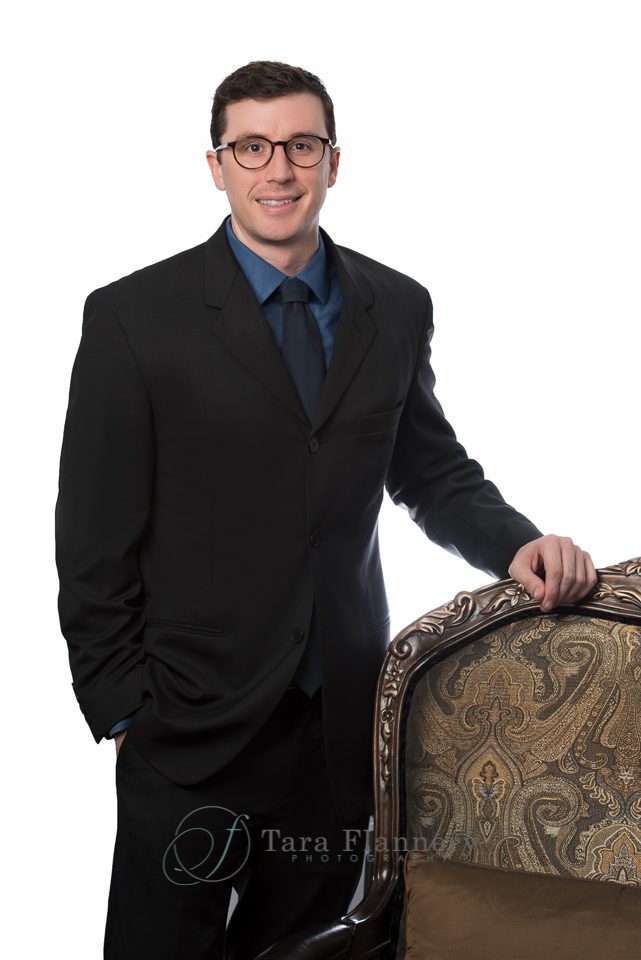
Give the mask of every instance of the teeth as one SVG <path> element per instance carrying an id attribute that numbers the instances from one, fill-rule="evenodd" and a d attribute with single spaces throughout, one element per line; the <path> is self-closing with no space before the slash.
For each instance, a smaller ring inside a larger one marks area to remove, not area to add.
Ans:
<path id="1" fill-rule="evenodd" d="M 274 206 L 283 205 L 289 204 L 295 201 L 292 199 L 276 200 L 266 199 L 262 199 L 258 202 L 264 205 Z"/>

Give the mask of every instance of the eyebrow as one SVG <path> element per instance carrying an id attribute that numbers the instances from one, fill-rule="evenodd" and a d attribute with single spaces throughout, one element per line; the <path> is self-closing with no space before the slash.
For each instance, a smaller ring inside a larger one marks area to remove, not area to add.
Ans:
<path id="1" fill-rule="evenodd" d="M 264 133 L 258 133 L 254 131 L 254 132 L 241 133 L 233 139 L 237 141 L 238 140 L 248 138 L 261 138 L 271 141 L 271 137 Z M 307 131 L 297 131 L 285 139 L 290 140 L 299 137 L 309 136 L 320 137 L 321 135 Z"/>

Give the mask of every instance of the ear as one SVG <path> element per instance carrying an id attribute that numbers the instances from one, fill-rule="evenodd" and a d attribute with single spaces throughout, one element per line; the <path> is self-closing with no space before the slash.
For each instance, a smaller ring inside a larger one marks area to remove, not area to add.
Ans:
<path id="1" fill-rule="evenodd" d="M 212 150 L 207 150 L 206 155 L 207 161 L 214 181 L 217 188 L 222 191 L 225 191 L 224 177 L 223 173 L 222 164 L 219 160 L 219 155 Z"/>
<path id="2" fill-rule="evenodd" d="M 336 181 L 340 157 L 340 147 L 333 148 L 331 159 L 330 160 L 328 178 L 328 188 L 333 186 Z"/>

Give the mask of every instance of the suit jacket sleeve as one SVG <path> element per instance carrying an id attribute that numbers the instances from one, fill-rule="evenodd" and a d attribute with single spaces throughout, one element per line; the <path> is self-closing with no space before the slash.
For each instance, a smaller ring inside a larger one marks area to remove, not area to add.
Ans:
<path id="1" fill-rule="evenodd" d="M 62 633 L 67 639 L 74 691 L 97 743 L 112 725 L 141 706 L 144 653 L 141 640 L 144 621 L 139 550 L 148 522 L 155 469 L 155 441 L 150 401 L 135 358 L 123 332 L 101 289 L 90 294 L 85 305 L 81 342 L 73 365 L 60 462 L 59 490 L 55 514 L 56 560 L 60 582 L 58 605 Z"/>
<path id="2" fill-rule="evenodd" d="M 431 540 L 495 577 L 507 577 L 509 565 L 519 547 L 542 534 L 529 520 L 506 503 L 496 486 L 486 479 L 479 463 L 469 458 L 455 434 L 434 394 L 434 376 L 430 361 L 430 344 L 433 331 L 431 302 L 428 294 L 426 318 L 415 371 L 399 426 L 386 486 L 393 502 L 406 507 L 413 519 Z"/>

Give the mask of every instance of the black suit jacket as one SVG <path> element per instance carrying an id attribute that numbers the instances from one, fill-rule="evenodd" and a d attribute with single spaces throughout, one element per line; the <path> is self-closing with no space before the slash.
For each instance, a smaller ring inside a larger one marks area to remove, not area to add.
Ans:
<path id="1" fill-rule="evenodd" d="M 75 695 L 97 742 L 117 720 L 136 710 L 127 736 L 147 761 L 176 783 L 195 783 L 224 766 L 259 729 L 291 681 L 304 650 L 314 602 L 322 641 L 324 711 L 328 759 L 339 805 L 347 817 L 358 817 L 369 805 L 372 718 L 377 674 L 389 637 L 389 619 L 377 538 L 377 522 L 384 486 L 433 540 L 495 576 L 503 576 L 517 547 L 541 533 L 509 505 L 458 443 L 434 396 L 429 347 L 433 315 L 428 291 L 408 277 L 323 238 L 339 272 L 343 305 L 316 423 L 310 425 L 260 309 L 228 245 L 223 225 L 208 241 L 92 292 L 86 300 L 81 341 L 73 368 L 61 456 L 56 531 L 60 623 L 68 644 Z"/>

